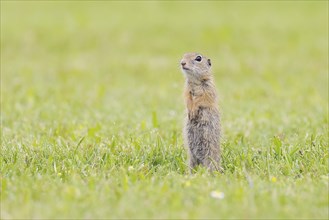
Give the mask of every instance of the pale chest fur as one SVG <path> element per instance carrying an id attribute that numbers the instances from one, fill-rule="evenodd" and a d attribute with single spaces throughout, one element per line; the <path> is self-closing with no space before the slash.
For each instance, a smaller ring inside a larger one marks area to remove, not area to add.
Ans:
<path id="1" fill-rule="evenodd" d="M 185 97 L 186 106 L 188 113 L 189 117 L 193 117 L 198 111 L 199 107 L 204 107 L 212 109 L 217 109 L 217 94 L 212 82 L 208 82 L 207 84 L 200 84 L 198 85 L 186 83 L 184 95 Z"/>

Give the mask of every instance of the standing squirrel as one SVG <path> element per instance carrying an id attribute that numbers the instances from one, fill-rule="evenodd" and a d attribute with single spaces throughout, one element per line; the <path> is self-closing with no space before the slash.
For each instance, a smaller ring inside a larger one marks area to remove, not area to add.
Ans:
<path id="1" fill-rule="evenodd" d="M 198 53 L 185 53 L 180 63 L 181 64 L 181 68 L 186 78 L 184 97 L 186 102 L 187 112 L 186 121 L 185 119 L 184 135 L 185 145 L 187 145 L 189 154 L 189 166 L 191 173 L 198 164 L 204 166 L 211 171 L 221 171 L 220 164 L 220 115 L 218 107 L 217 94 L 212 74 L 211 73 L 211 60 Z"/>

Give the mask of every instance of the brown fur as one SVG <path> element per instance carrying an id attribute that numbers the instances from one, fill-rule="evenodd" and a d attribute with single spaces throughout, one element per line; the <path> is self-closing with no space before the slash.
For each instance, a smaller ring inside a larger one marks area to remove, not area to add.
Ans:
<path id="1" fill-rule="evenodd" d="M 191 171 L 198 165 L 206 166 L 210 170 L 220 170 L 220 149 L 219 145 L 220 131 L 220 119 L 217 101 L 217 95 L 212 74 L 210 70 L 211 68 L 210 60 L 197 53 L 188 53 L 183 56 L 181 63 L 183 72 L 186 77 L 186 82 L 184 94 L 185 100 L 186 101 L 187 115 L 185 122 L 184 133 L 184 137 L 189 153 L 189 164 Z M 198 56 L 202 58 L 201 61 L 196 61 Z"/>

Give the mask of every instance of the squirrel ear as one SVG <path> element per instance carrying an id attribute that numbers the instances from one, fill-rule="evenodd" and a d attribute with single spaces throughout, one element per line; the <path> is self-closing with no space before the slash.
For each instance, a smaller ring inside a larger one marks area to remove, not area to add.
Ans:
<path id="1" fill-rule="evenodd" d="M 209 58 L 207 61 L 209 66 L 211 66 L 211 60 Z"/>

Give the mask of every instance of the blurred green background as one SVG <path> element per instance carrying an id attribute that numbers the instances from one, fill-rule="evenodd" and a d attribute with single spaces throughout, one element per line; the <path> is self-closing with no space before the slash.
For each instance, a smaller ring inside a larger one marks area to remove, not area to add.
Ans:
<path id="1" fill-rule="evenodd" d="M 1 146 L 1 218 L 129 218 L 134 217 L 157 218 L 262 218 L 266 217 L 285 218 L 326 218 L 328 211 L 328 135 L 328 1 L 288 1 L 234 1 L 130 2 L 83 1 L 79 2 L 31 1 L 1 1 Z M 223 130 L 222 141 L 224 174 L 210 175 L 203 171 L 192 176 L 187 176 L 186 157 L 181 135 L 184 107 L 182 95 L 184 79 L 179 67 L 179 62 L 184 52 L 199 52 L 212 59 L 213 71 L 219 96 Z M 214 190 L 225 191 L 225 198 L 220 201 L 208 195 Z"/>

